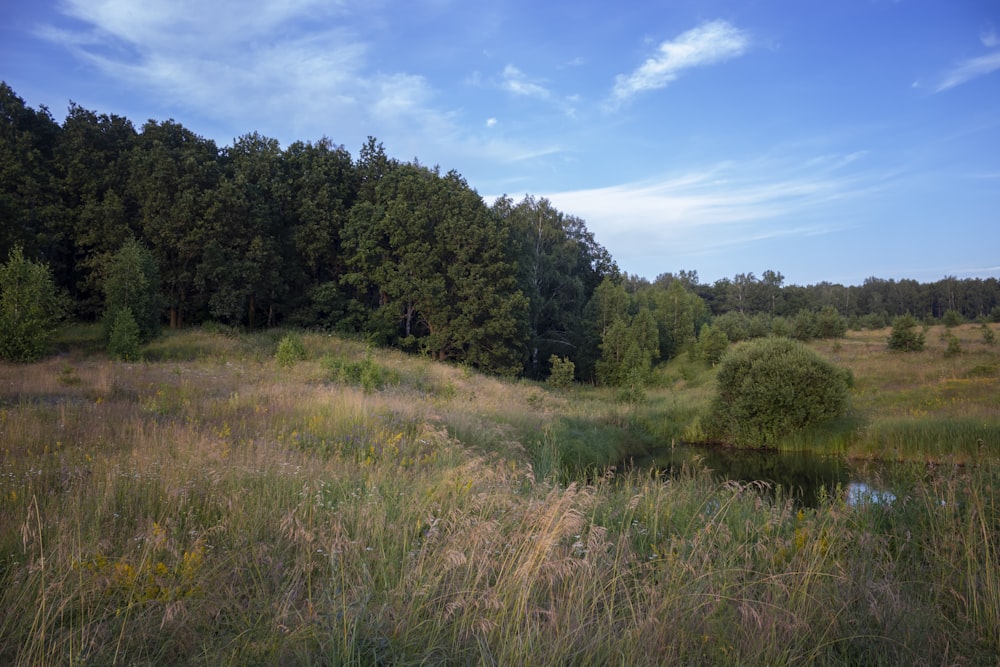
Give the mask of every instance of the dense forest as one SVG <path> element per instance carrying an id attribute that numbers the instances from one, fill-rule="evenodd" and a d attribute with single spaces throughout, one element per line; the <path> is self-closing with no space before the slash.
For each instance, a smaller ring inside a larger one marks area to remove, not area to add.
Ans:
<path id="1" fill-rule="evenodd" d="M 577 379 L 616 385 L 637 381 L 657 359 L 669 359 L 714 334 L 730 341 L 774 333 L 803 338 L 841 334 L 848 326 L 878 328 L 907 313 L 927 320 L 1000 318 L 999 280 L 944 278 L 934 283 L 870 278 L 861 285 L 786 285 L 781 272 L 745 273 L 702 285 L 695 271 L 666 272 L 652 281 L 623 274 L 579 217 L 556 210 L 547 199 L 501 197 L 489 204 L 456 172 L 393 159 L 375 138 L 369 138 L 356 157 L 327 138 L 287 146 L 254 131 L 221 148 L 172 120 L 147 122 L 138 130 L 129 119 L 88 110 L 71 102 L 61 126 L 46 108 L 31 109 L 7 84 L 0 84 L 0 262 L 17 252 L 47 266 L 78 320 L 104 319 L 116 298 L 138 309 L 123 277 L 136 265 L 154 321 L 143 336 L 162 324 L 172 327 L 209 322 L 251 328 L 290 325 L 365 335 L 373 344 L 392 346 L 502 374 L 546 378 L 554 363 L 570 364 Z"/>

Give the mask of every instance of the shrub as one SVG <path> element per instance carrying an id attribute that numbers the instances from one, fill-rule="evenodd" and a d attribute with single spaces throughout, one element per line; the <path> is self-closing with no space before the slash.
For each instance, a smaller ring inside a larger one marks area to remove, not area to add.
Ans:
<path id="1" fill-rule="evenodd" d="M 329 354 L 324 355 L 320 362 L 322 367 L 327 371 L 328 376 L 331 381 L 352 385 L 361 386 L 365 393 L 373 393 L 382 389 L 387 385 L 399 384 L 399 374 L 374 362 L 373 352 L 369 349 L 362 361 L 352 361 Z"/>
<path id="2" fill-rule="evenodd" d="M 725 333 L 729 342 L 738 342 L 747 339 L 750 335 L 751 319 L 746 315 L 736 311 L 730 311 L 717 316 L 712 323 L 715 328 Z"/>
<path id="3" fill-rule="evenodd" d="M 845 319 L 834 306 L 828 305 L 822 308 L 815 318 L 814 327 L 814 335 L 818 338 L 824 339 L 833 338 L 841 338 L 846 335 L 847 327 L 847 322 Z"/>
<path id="4" fill-rule="evenodd" d="M 719 437 L 729 443 L 741 446 L 766 446 L 785 436 L 807 427 L 842 415 L 847 407 L 848 392 L 852 379 L 850 372 L 837 367 L 800 342 L 783 338 L 767 338 L 744 343 L 731 350 L 722 360 L 717 380 L 718 394 L 712 408 L 713 420 Z"/>
<path id="5" fill-rule="evenodd" d="M 771 335 L 779 337 L 791 337 L 792 331 L 792 326 L 786 318 L 781 316 L 777 316 L 772 319 L 771 326 Z"/>
<path id="6" fill-rule="evenodd" d="M 983 322 L 981 325 L 982 337 L 985 344 L 993 346 L 996 342 L 996 336 L 994 332 L 987 323 Z"/>
<path id="7" fill-rule="evenodd" d="M 802 309 L 796 315 L 792 323 L 792 328 L 791 337 L 801 341 L 806 341 L 814 337 L 815 333 L 816 315 L 810 311 Z"/>
<path id="8" fill-rule="evenodd" d="M 962 351 L 959 339 L 953 334 L 949 333 L 946 337 L 947 341 L 947 347 L 945 353 L 945 357 L 951 357 L 960 354 Z"/>
<path id="9" fill-rule="evenodd" d="M 575 364 L 567 358 L 561 358 L 553 354 L 550 358 L 551 371 L 547 381 L 550 386 L 561 389 L 569 388 L 573 384 L 575 373 Z"/>
<path id="10" fill-rule="evenodd" d="M 134 361 L 139 358 L 139 354 L 141 334 L 139 326 L 134 317 L 130 307 L 126 306 L 118 309 L 114 320 L 110 327 L 108 342 L 108 351 L 112 358 L 122 361 Z"/>
<path id="11" fill-rule="evenodd" d="M 15 361 L 24 362 L 36 360 L 44 354 L 52 334 L 65 311 L 65 301 L 55 284 L 48 266 L 25 258 L 20 246 L 10 250 L 7 263 L 0 266 L 0 358 Z"/>
<path id="12" fill-rule="evenodd" d="M 922 331 L 917 330 L 918 321 L 911 315 L 907 314 L 897 317 L 893 322 L 893 327 L 888 340 L 888 346 L 890 350 L 905 351 L 919 351 L 924 349 L 925 343 L 925 337 Z"/>
<path id="13" fill-rule="evenodd" d="M 286 335 L 279 341 L 275 356 L 277 363 L 283 367 L 290 367 L 299 361 L 306 360 L 306 353 L 303 341 L 300 336 L 291 333 Z"/>
<path id="14" fill-rule="evenodd" d="M 942 315 L 942 323 L 948 328 L 952 328 L 962 324 L 964 319 L 958 311 L 953 309 L 949 309 Z"/>

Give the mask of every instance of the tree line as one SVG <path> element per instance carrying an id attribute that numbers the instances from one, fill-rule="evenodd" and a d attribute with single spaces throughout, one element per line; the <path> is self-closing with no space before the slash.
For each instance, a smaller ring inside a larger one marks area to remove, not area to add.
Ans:
<path id="1" fill-rule="evenodd" d="M 580 218 L 558 211 L 547 199 L 500 197 L 489 204 L 456 172 L 390 158 L 377 139 L 369 137 L 356 157 L 329 139 L 295 142 L 283 150 L 277 140 L 252 132 L 222 148 L 173 121 L 148 121 L 137 129 L 127 118 L 90 111 L 71 102 L 61 125 L 46 108 L 31 109 L 6 83 L 0 83 L 0 257 L 44 263 L 75 319 L 104 321 L 109 340 L 116 323 L 148 340 L 162 323 L 173 328 L 208 322 L 247 328 L 293 325 L 363 335 L 376 344 L 392 346 L 502 374 L 547 378 L 554 363 L 570 366 L 577 379 L 622 385 L 641 381 L 653 364 L 693 347 L 703 326 L 721 316 L 787 318 L 831 307 L 842 316 L 873 325 L 903 312 L 936 317 L 951 309 L 968 318 L 995 312 L 1000 304 L 998 281 L 945 279 L 929 285 L 871 279 L 861 287 L 784 285 L 781 273 L 743 274 L 705 286 L 693 271 L 662 275 L 652 282 L 623 274 Z"/>

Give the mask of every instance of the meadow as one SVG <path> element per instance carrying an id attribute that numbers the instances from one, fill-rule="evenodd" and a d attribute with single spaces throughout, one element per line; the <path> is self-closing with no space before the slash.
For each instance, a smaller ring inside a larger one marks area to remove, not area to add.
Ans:
<path id="1" fill-rule="evenodd" d="M 762 495 L 755 486 L 719 481 L 695 469 L 673 479 L 611 465 L 641 450 L 697 434 L 711 390 L 712 371 L 682 357 L 665 366 L 642 402 L 619 403 L 611 391 L 590 387 L 557 390 L 533 382 L 504 380 L 322 334 L 301 334 L 306 359 L 279 365 L 274 353 L 284 332 L 249 334 L 209 327 L 168 334 L 143 349 L 143 362 L 109 362 L 91 326 L 66 329 L 58 356 L 30 365 L 0 364 L 0 664 L 315 665 L 995 664 L 1000 650 L 1000 506 L 998 502 L 998 353 L 968 324 L 955 330 L 963 351 L 951 355 L 933 327 L 924 352 L 896 354 L 885 351 L 886 332 L 851 332 L 847 339 L 813 343 L 825 355 L 855 372 L 852 416 L 812 436 L 819 447 L 851 456 L 927 460 L 897 502 L 852 505 L 834 488 L 817 508 L 799 508 L 782 494 Z"/>

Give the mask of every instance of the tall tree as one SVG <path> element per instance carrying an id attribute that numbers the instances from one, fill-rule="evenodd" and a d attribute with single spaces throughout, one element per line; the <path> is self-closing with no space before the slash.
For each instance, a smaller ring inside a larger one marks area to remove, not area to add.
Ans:
<path id="1" fill-rule="evenodd" d="M 54 155 L 61 130 L 45 106 L 33 111 L 6 83 L 0 82 L 0 251 L 4 256 L 16 246 L 21 247 L 27 256 L 37 258 L 48 265 L 57 284 L 65 286 L 73 282 L 72 257 L 65 222 L 65 211 L 59 195 L 58 177 L 54 163 Z"/>
<path id="2" fill-rule="evenodd" d="M 121 311 L 128 309 L 136 326 L 138 342 L 147 342 L 159 333 L 161 321 L 161 303 L 159 271 L 154 258 L 144 245 L 133 238 L 126 241 L 108 262 L 104 287 L 105 300 L 104 329 L 105 338 L 110 338 L 112 328 Z"/>
<path id="3" fill-rule="evenodd" d="M 205 247 L 205 212 L 207 204 L 206 194 L 216 188 L 220 177 L 219 152 L 214 142 L 201 138 L 172 120 L 159 123 L 151 120 L 145 124 L 130 157 L 130 192 L 138 204 L 141 231 L 160 267 L 164 294 L 172 328 L 180 327 L 188 315 L 207 308 L 208 295 L 199 281 L 199 271 Z"/>
<path id="4" fill-rule="evenodd" d="M 32 361 L 42 356 L 56 325 L 64 314 L 65 300 L 55 285 L 50 269 L 46 264 L 26 258 L 20 246 L 10 249 L 7 262 L 0 266 L 0 358 L 15 361 Z"/>
<path id="5" fill-rule="evenodd" d="M 547 200 L 527 196 L 515 205 L 509 197 L 501 197 L 495 201 L 491 209 L 511 226 L 521 289 L 530 301 L 529 328 L 529 362 L 526 370 L 533 377 L 542 377 L 549 371 L 546 367 L 551 356 L 577 358 L 585 338 L 584 307 L 600 280 L 614 269 L 607 252 L 597 244 L 581 220 L 561 213 Z"/>
<path id="6" fill-rule="evenodd" d="M 344 279 L 361 293 L 374 295 L 374 310 L 367 329 L 409 347 L 415 345 L 436 359 L 464 361 L 493 372 L 514 373 L 521 362 L 527 301 L 518 288 L 510 255 L 509 229 L 486 208 L 478 194 L 454 171 L 443 177 L 419 165 L 399 164 L 380 176 L 371 200 L 360 196 L 341 235 L 348 266 Z"/>
<path id="7" fill-rule="evenodd" d="M 71 103 L 62 130 L 56 153 L 56 160 L 61 178 L 61 190 L 64 204 L 67 208 L 67 217 L 76 266 L 77 282 L 69 286 L 77 303 L 78 315 L 94 318 L 101 311 L 101 288 L 110 258 L 125 242 L 139 231 L 135 223 L 138 217 L 137 207 L 128 190 L 129 172 L 128 157 L 137 137 L 133 124 L 125 118 L 100 114 Z"/>

